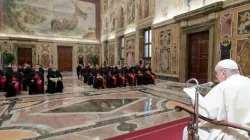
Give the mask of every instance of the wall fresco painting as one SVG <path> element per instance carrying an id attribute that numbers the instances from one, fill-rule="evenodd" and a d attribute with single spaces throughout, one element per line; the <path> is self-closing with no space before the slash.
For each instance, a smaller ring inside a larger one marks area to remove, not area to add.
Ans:
<path id="1" fill-rule="evenodd" d="M 249 34 L 250 32 L 250 10 L 245 10 L 247 11 L 242 11 L 238 13 L 238 17 L 237 30 L 237 35 L 242 35 Z"/>
<path id="2" fill-rule="evenodd" d="M 3 27 L 5 33 L 24 34 L 33 35 L 41 35 L 61 37 L 67 37 L 89 39 L 96 39 L 96 8 L 94 3 L 87 2 L 78 0 L 20 0 L 2 0 L 3 4 Z"/>
<path id="3" fill-rule="evenodd" d="M 250 40 L 246 39 L 247 40 L 238 40 L 237 43 L 237 61 L 239 65 L 241 70 L 242 70 L 243 75 L 250 76 L 250 60 L 249 62 L 250 54 L 250 44 L 249 42 Z"/>
<path id="4" fill-rule="evenodd" d="M 137 0 L 137 10 L 138 14 L 137 15 L 139 20 L 142 19 L 143 19 L 149 16 L 150 11 L 149 10 L 150 0 Z"/>

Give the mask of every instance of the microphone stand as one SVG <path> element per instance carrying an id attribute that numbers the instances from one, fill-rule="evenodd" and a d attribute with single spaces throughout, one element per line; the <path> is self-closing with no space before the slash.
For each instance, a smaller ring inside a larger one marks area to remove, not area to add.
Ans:
<path id="1" fill-rule="evenodd" d="M 195 97 L 195 101 L 194 110 L 195 114 L 194 119 L 192 122 L 191 131 L 192 135 L 192 139 L 195 140 L 199 140 L 198 129 L 198 119 L 199 111 L 198 113 L 199 103 L 199 99 L 200 89 L 198 80 L 194 78 L 189 79 L 186 83 L 187 89 L 189 86 L 188 84 L 192 81 L 194 81 L 196 83 L 195 90 L 196 88 Z"/>

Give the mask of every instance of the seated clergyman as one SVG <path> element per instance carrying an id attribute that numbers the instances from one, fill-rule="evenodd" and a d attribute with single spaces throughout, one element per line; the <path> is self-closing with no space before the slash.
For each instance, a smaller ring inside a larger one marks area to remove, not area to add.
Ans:
<path id="1" fill-rule="evenodd" d="M 216 76 L 220 83 L 213 88 L 204 98 L 202 101 L 199 101 L 199 114 L 214 120 L 231 122 L 234 123 L 249 127 L 250 121 L 250 79 L 246 77 L 239 74 L 238 66 L 237 63 L 229 59 L 220 61 L 215 68 Z M 242 140 L 249 139 L 247 132 L 236 129 L 215 125 L 214 125 L 203 121 L 199 123 L 198 135 L 199 133 L 199 139 L 204 140 L 222 140 L 220 139 L 227 140 Z M 188 135 L 187 128 L 185 128 L 183 135 L 183 140 L 188 140 Z"/>
<path id="2" fill-rule="evenodd" d="M 62 77 L 61 73 L 57 70 L 56 71 L 56 66 L 54 65 L 53 64 L 50 71 L 48 71 L 47 80 L 48 78 L 48 83 L 46 92 L 48 93 L 63 92 L 63 86 Z"/>

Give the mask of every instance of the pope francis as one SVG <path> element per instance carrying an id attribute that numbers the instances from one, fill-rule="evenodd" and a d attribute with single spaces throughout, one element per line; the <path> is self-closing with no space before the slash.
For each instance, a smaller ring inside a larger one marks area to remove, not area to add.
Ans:
<path id="1" fill-rule="evenodd" d="M 199 101 L 199 113 L 204 116 L 208 118 L 213 119 L 220 121 L 224 120 L 230 122 L 239 124 L 250 128 L 250 78 L 240 75 L 237 63 L 229 59 L 220 61 L 216 66 L 215 69 L 216 76 L 220 83 L 213 88 L 203 99 L 202 101 Z M 204 140 L 246 140 L 250 139 L 245 131 L 241 131 L 237 129 L 229 128 L 227 127 L 214 125 L 203 121 L 199 123 L 198 135 L 199 133 L 199 139 Z M 185 128 L 183 134 L 183 140 L 188 140 L 188 135 L 187 128 Z"/>

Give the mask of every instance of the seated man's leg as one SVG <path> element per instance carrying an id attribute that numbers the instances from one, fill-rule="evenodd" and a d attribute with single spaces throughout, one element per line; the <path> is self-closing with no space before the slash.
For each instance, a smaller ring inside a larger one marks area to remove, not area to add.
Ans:
<path id="1" fill-rule="evenodd" d="M 33 80 L 30 84 L 29 91 L 29 95 L 35 94 L 36 90 L 36 86 L 34 81 Z"/>
<path id="2" fill-rule="evenodd" d="M 6 97 L 11 97 L 16 96 L 16 91 L 14 86 L 13 83 L 11 83 L 9 82 L 6 88 L 7 94 L 6 92 Z"/>
<path id="3" fill-rule="evenodd" d="M 57 81 L 56 88 L 56 92 L 63 92 L 63 82 L 61 81 Z"/>

